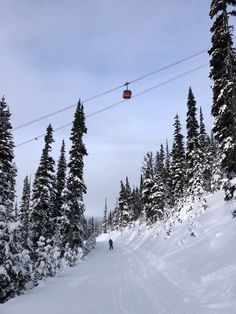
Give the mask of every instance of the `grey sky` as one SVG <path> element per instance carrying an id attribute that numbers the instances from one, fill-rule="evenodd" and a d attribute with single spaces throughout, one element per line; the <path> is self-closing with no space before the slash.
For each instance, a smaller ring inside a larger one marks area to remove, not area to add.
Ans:
<path id="1" fill-rule="evenodd" d="M 0 80 L 0 95 L 4 94 L 11 110 L 13 127 L 64 107 L 75 104 L 80 97 L 82 100 L 119 85 L 209 47 L 211 22 L 208 16 L 210 0 L 154 0 L 140 1 L 128 0 L 124 1 L 104 0 L 95 1 L 63 0 L 0 0 L 0 49 L 1 53 L 0 64 L 1 73 Z M 208 130 L 213 122 L 210 116 L 211 93 L 207 67 L 93 117 L 87 120 L 88 133 L 84 139 L 89 155 L 85 160 L 85 179 L 88 189 L 88 193 L 85 199 L 88 214 L 102 214 L 105 196 L 107 197 L 109 209 L 113 209 L 120 186 L 120 180 L 129 175 L 131 185 L 138 184 L 143 157 L 150 150 L 155 152 L 166 139 L 172 139 L 174 114 L 180 113 L 182 125 L 185 126 L 186 102 L 188 89 L 191 84 L 198 106 L 202 106 Z M 33 175 L 36 171 L 43 146 L 42 139 L 15 149 L 18 170 L 17 190 L 20 197 L 23 178 L 28 174 Z M 134 94 L 139 92 L 208 61 L 208 56 L 206 52 L 195 59 L 150 77 L 130 86 Z M 14 132 L 15 143 L 17 144 L 43 133 L 50 121 L 55 129 L 73 120 L 74 108 L 63 113 L 18 130 Z M 85 104 L 85 113 L 89 114 L 121 100 L 121 90 Z M 62 139 L 65 138 L 68 152 L 70 145 L 68 139 L 70 135 L 70 127 L 54 133 L 55 142 L 53 153 L 57 161 Z"/>

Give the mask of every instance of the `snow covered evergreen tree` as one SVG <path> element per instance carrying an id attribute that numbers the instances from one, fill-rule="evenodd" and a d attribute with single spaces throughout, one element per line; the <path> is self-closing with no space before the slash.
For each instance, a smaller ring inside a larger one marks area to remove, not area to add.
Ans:
<path id="1" fill-rule="evenodd" d="M 14 202 L 15 198 L 15 186 L 16 168 L 13 161 L 14 157 L 14 151 L 13 153 L 14 146 L 13 139 L 11 131 L 12 127 L 10 121 L 10 117 L 11 115 L 8 107 L 4 97 L 1 98 L 0 105 L 0 205 L 9 217 L 13 215 Z"/>
<path id="2" fill-rule="evenodd" d="M 101 219 L 97 217 L 95 217 L 94 220 L 94 224 L 95 236 L 98 236 L 102 231 L 102 226 L 101 228 L 102 223 Z"/>
<path id="3" fill-rule="evenodd" d="M 120 216 L 118 205 L 118 200 L 114 210 L 112 214 L 112 225 L 111 230 L 118 230 L 119 228 L 119 220 Z"/>
<path id="4" fill-rule="evenodd" d="M 211 57 L 210 64 L 211 68 L 210 75 L 213 81 L 213 95 L 212 114 L 215 119 L 213 130 L 216 139 L 219 144 L 221 156 L 221 165 L 226 174 L 230 178 L 236 175 L 236 55 L 234 47 L 233 49 L 232 33 L 233 27 L 229 25 L 229 16 L 235 16 L 235 10 L 231 9 L 231 6 L 236 7 L 236 0 L 211 0 L 210 16 L 214 21 L 211 29 L 212 35 L 212 46 L 209 51 L 210 57 Z"/>
<path id="5" fill-rule="evenodd" d="M 107 227 L 108 223 L 107 214 L 107 209 L 105 209 L 104 212 L 102 226 L 102 231 L 103 233 L 107 233 Z"/>
<path id="6" fill-rule="evenodd" d="M 39 166 L 37 170 L 33 184 L 32 191 L 32 201 L 30 209 L 29 220 L 29 238 L 31 249 L 36 252 L 38 245 L 37 243 L 42 235 L 46 242 L 48 239 L 52 239 L 53 233 L 53 208 L 55 196 L 55 184 L 54 165 L 55 163 L 53 158 L 50 154 L 52 150 L 51 144 L 53 143 L 53 130 L 51 124 L 49 124 L 44 140 L 45 140 L 45 145 L 41 157 Z"/>
<path id="7" fill-rule="evenodd" d="M 112 211 L 110 210 L 108 215 L 107 226 L 108 230 L 111 230 L 112 228 Z"/>
<path id="8" fill-rule="evenodd" d="M 165 186 L 164 181 L 165 175 L 164 160 L 165 158 L 163 145 L 161 145 L 160 151 L 156 153 L 156 155 L 154 169 L 153 184 L 150 193 L 150 206 L 149 211 L 147 217 L 147 222 L 151 224 L 157 222 L 155 221 L 159 220 L 163 219 L 164 214 L 165 198 Z"/>
<path id="9" fill-rule="evenodd" d="M 148 152 L 146 156 L 145 155 L 144 160 L 142 168 L 142 176 L 143 180 L 142 185 L 142 201 L 144 206 L 144 210 L 142 214 L 144 220 L 148 220 L 151 219 L 152 215 L 151 206 L 152 206 L 151 191 L 154 184 L 154 160 L 152 152 Z"/>
<path id="10" fill-rule="evenodd" d="M 28 176 L 26 176 L 24 180 L 23 187 L 23 189 L 21 201 L 19 214 L 21 223 L 21 234 L 23 246 L 26 248 L 28 247 L 27 243 L 28 241 L 28 237 L 29 219 L 30 199 L 31 190 L 30 183 Z"/>
<path id="11" fill-rule="evenodd" d="M 130 185 L 128 177 L 126 177 L 125 187 L 127 203 L 128 211 L 128 222 L 131 223 L 133 222 L 133 218 L 134 214 L 133 209 L 134 211 L 133 204 L 132 191 Z"/>
<path id="12" fill-rule="evenodd" d="M 55 239 L 55 244 L 60 248 L 61 254 L 62 256 L 64 251 L 66 243 L 63 237 L 63 234 L 66 227 L 65 226 L 66 220 L 63 206 L 65 202 L 63 191 L 64 191 L 66 183 L 66 171 L 67 167 L 65 153 L 65 143 L 63 139 L 61 148 L 60 155 L 57 166 L 55 186 L 55 196 L 53 208 L 53 223 Z"/>
<path id="13" fill-rule="evenodd" d="M 201 154 L 199 143 L 199 128 L 198 121 L 196 115 L 196 102 L 191 87 L 189 89 L 187 104 L 187 109 L 188 107 L 187 114 L 186 125 L 187 133 L 186 156 L 186 168 L 187 166 L 186 176 L 187 190 L 188 194 L 192 196 L 192 197 L 196 196 L 200 197 L 203 193 L 203 165 L 200 158 Z"/>
<path id="14" fill-rule="evenodd" d="M 203 189 L 206 191 L 210 192 L 211 190 L 212 175 L 213 167 L 213 158 L 214 160 L 211 142 L 210 138 L 206 132 L 205 124 L 204 123 L 204 119 L 201 107 L 200 108 L 200 112 L 199 133 L 199 138 L 200 158 L 200 163 L 202 166 L 202 175 Z"/>
<path id="15" fill-rule="evenodd" d="M 191 87 L 189 89 L 187 105 L 188 110 L 187 111 L 186 127 L 187 131 L 186 158 L 187 171 L 186 175 L 187 183 L 192 179 L 195 174 L 196 170 L 195 165 L 196 158 L 198 158 L 199 146 L 199 127 L 196 115 L 196 102 Z M 199 160 L 196 161 L 199 162 Z"/>
<path id="16" fill-rule="evenodd" d="M 59 261 L 60 253 L 59 249 L 56 247 L 54 247 L 54 243 L 51 239 L 47 239 L 47 240 L 42 236 L 41 235 L 39 239 L 37 242 L 37 247 L 35 251 L 35 254 L 37 257 L 34 267 L 35 275 L 35 279 L 34 277 L 35 283 L 45 277 L 54 276 L 55 276 L 57 270 L 59 265 Z"/>
<path id="17" fill-rule="evenodd" d="M 171 169 L 171 159 L 169 149 L 168 141 L 166 141 L 165 160 L 165 178 L 164 176 L 165 188 L 166 202 L 166 206 L 169 209 L 173 207 L 173 193 L 172 188 Z M 166 210 L 165 213 L 166 213 L 168 217 L 170 213 Z"/>
<path id="18" fill-rule="evenodd" d="M 130 188 L 127 189 L 127 182 L 128 178 L 126 178 L 126 186 L 121 180 L 121 187 L 119 195 L 118 206 L 119 228 L 120 226 L 121 230 L 123 228 L 127 226 L 128 226 L 129 220 L 129 204 L 130 192 Z M 129 183 L 128 186 L 129 188 Z"/>
<path id="19" fill-rule="evenodd" d="M 68 171 L 66 187 L 64 191 L 65 205 L 64 205 L 66 229 L 64 231 L 64 235 L 67 243 L 70 250 L 74 252 L 73 255 L 78 253 L 80 255 L 84 245 L 84 212 L 85 208 L 84 207 L 83 196 L 86 191 L 86 186 L 84 182 L 83 175 L 84 162 L 83 160 L 87 153 L 85 146 L 83 142 L 83 136 L 87 133 L 87 129 L 85 125 L 85 121 L 84 110 L 83 104 L 79 101 L 77 107 L 74 118 L 73 125 L 71 132 L 71 137 L 70 137 L 72 144 L 69 154 L 70 154 L 68 166 Z"/>
<path id="20" fill-rule="evenodd" d="M 64 201 L 62 193 L 65 187 L 66 181 L 66 171 L 67 167 L 65 153 L 65 143 L 63 139 L 62 143 L 59 160 L 58 160 L 56 176 L 55 189 L 55 196 L 54 213 L 54 217 L 57 218 L 61 217 L 62 207 Z"/>
<path id="21" fill-rule="evenodd" d="M 151 202 L 148 220 L 147 222 L 154 223 L 158 220 L 162 220 L 164 216 L 165 196 L 165 188 L 163 180 L 163 178 L 160 171 L 156 171 L 158 172 L 154 175 L 153 182 L 153 186 L 152 186 L 150 198 L 151 198 Z"/>
<path id="22" fill-rule="evenodd" d="M 89 236 L 92 232 L 94 235 L 95 231 L 95 221 L 93 216 L 89 218 L 88 218 L 87 222 L 88 228 L 88 230 Z"/>
<path id="23" fill-rule="evenodd" d="M 4 97 L 0 100 L 0 303 L 4 302 L 19 292 L 23 288 L 26 281 L 27 274 L 22 261 L 22 250 L 19 231 L 19 225 L 14 208 L 15 190 L 15 186 L 16 168 L 14 164 L 14 144 L 11 130 L 12 128 L 10 120 L 10 112 Z"/>
<path id="24" fill-rule="evenodd" d="M 96 242 L 95 230 L 94 217 L 90 217 L 92 218 L 87 219 L 87 235 L 85 243 L 85 247 L 88 253 L 89 252 L 95 248 Z"/>
<path id="25" fill-rule="evenodd" d="M 183 197 L 185 186 L 186 175 L 185 158 L 185 152 L 183 140 L 183 136 L 181 132 L 181 125 L 178 114 L 176 115 L 174 119 L 175 120 L 174 125 L 174 137 L 172 149 L 171 153 L 172 159 L 170 172 L 172 183 L 174 200 L 174 204 L 177 204 L 179 199 Z"/>
<path id="26" fill-rule="evenodd" d="M 141 195 L 140 191 L 138 187 L 134 187 L 132 192 L 131 195 L 131 207 L 130 220 L 132 223 L 136 221 L 139 217 L 140 219 L 141 213 L 143 208 L 141 200 Z"/>
<path id="27" fill-rule="evenodd" d="M 210 154 L 212 157 L 212 164 L 211 179 L 211 183 L 210 190 L 213 191 L 213 192 L 218 190 L 221 189 L 222 183 L 224 179 L 224 175 L 222 169 L 223 171 L 221 164 L 221 154 L 219 145 L 218 141 L 215 140 L 214 135 L 212 130 L 210 140 Z"/>

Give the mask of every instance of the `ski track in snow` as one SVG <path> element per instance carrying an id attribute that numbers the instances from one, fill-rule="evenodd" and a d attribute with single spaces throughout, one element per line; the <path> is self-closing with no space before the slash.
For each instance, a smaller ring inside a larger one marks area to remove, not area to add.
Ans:
<path id="1" fill-rule="evenodd" d="M 185 219 L 182 224 L 176 224 L 173 236 L 163 239 L 158 226 L 151 229 L 137 225 L 132 229 L 99 236 L 96 249 L 88 255 L 85 261 L 80 263 L 76 266 L 40 283 L 38 287 L 28 291 L 24 294 L 0 305 L 0 314 L 236 314 L 236 284 L 235 243 L 236 235 L 235 220 L 232 220 L 231 213 L 233 203 L 224 203 L 222 193 L 220 192 L 208 199 L 209 207 L 205 214 L 195 216 L 194 221 L 197 227 L 197 237 L 189 237 L 189 223 Z M 114 241 L 114 251 L 108 251 L 108 241 L 110 235 Z"/>
<path id="2" fill-rule="evenodd" d="M 216 309 L 210 310 L 203 307 L 200 301 L 192 296 L 194 295 L 188 295 L 181 286 L 171 282 L 165 274 L 166 268 L 160 263 L 154 263 L 155 257 L 152 258 L 150 252 L 143 252 L 142 249 L 130 250 L 119 243 L 115 247 L 113 251 L 108 251 L 108 247 L 107 242 L 98 242 L 95 251 L 90 254 L 85 262 L 82 262 L 77 266 L 64 273 L 59 274 L 57 277 L 46 280 L 37 287 L 23 295 L 12 300 L 0 306 L 0 314 L 59 314 L 91 314 L 95 313 L 102 314 L 179 314 L 183 314 L 216 313 Z"/>

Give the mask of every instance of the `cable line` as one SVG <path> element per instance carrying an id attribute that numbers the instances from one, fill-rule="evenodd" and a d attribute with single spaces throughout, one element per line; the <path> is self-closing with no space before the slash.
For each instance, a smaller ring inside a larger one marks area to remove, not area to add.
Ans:
<path id="1" fill-rule="evenodd" d="M 204 63 L 192 69 L 180 74 L 165 81 L 157 84 L 149 88 L 134 95 L 133 94 L 133 98 L 138 97 L 153 90 L 169 83 L 175 80 L 185 76 L 196 71 L 209 65 L 208 63 Z M 115 103 L 111 105 L 105 107 L 101 109 L 89 114 L 85 117 L 86 119 L 101 113 L 105 111 L 109 110 L 125 102 L 127 102 L 127 100 L 122 100 L 120 101 Z M 15 147 L 19 147 L 43 137 L 47 134 L 45 133 L 35 137 L 16 145 Z M 73 123 L 71 122 L 54 129 L 54 132 L 58 131 L 71 125 Z"/>
<path id="2" fill-rule="evenodd" d="M 145 78 L 155 74 L 155 73 L 160 72 L 177 65 L 187 61 L 200 55 L 208 51 L 208 49 L 204 49 L 204 50 L 198 52 L 192 55 L 185 58 L 179 60 L 171 64 L 158 69 L 154 71 L 141 76 L 138 78 L 129 82 L 130 83 L 134 83 Z"/>
<path id="3" fill-rule="evenodd" d="M 48 114 L 35 119 L 25 123 L 13 128 L 12 130 L 14 131 L 22 128 L 32 124 L 36 122 L 40 121 L 52 116 L 68 110 L 76 106 L 77 106 L 77 104 L 73 104 L 73 105 L 68 106 L 61 109 Z M 110 93 L 114 91 L 123 87 L 123 85 L 116 87 L 101 93 L 86 99 L 86 100 L 83 101 L 83 103 L 88 102 L 92 100 Z"/>
<path id="4" fill-rule="evenodd" d="M 168 65 L 143 75 L 133 80 L 129 81 L 129 84 L 134 83 L 148 77 L 177 65 L 187 61 L 196 57 L 208 51 L 205 49 L 198 52 Z M 50 117 L 68 110 L 76 106 L 77 106 L 77 104 L 73 104 L 73 105 L 68 106 L 58 110 L 45 115 L 27 122 L 17 126 L 12 129 L 14 131 L 30 125 L 37 122 L 45 119 Z M 93 100 L 113 92 L 124 87 L 124 83 L 122 85 L 115 87 L 95 95 L 88 98 L 81 102 L 86 103 Z"/>

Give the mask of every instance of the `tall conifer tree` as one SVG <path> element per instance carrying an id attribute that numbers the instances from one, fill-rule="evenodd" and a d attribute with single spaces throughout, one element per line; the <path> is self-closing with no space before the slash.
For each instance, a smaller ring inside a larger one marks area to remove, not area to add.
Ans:
<path id="1" fill-rule="evenodd" d="M 65 187 L 66 181 L 66 171 L 67 167 L 65 153 L 65 143 L 63 139 L 62 143 L 59 160 L 58 160 L 56 176 L 55 189 L 55 199 L 54 212 L 54 216 L 56 219 L 62 216 L 62 206 L 64 202 L 62 193 Z"/>
<path id="2" fill-rule="evenodd" d="M 0 101 L 0 303 L 4 302 L 17 293 L 22 286 L 23 282 L 22 273 L 22 269 L 23 269 L 20 258 L 21 249 L 19 238 L 19 229 L 17 226 L 16 221 L 17 217 L 14 209 L 15 187 L 16 168 L 14 164 L 14 146 L 13 137 L 11 132 L 12 128 L 10 120 L 10 112 L 4 97 Z"/>
<path id="3" fill-rule="evenodd" d="M 55 163 L 53 158 L 50 154 L 52 150 L 51 146 L 53 142 L 53 130 L 51 124 L 49 124 L 44 140 L 45 140 L 45 145 L 41 157 L 39 166 L 37 170 L 33 184 L 32 191 L 32 202 L 30 210 L 29 221 L 29 236 L 31 245 L 34 250 L 38 249 L 37 248 L 37 242 L 41 236 L 47 239 L 51 239 L 53 234 L 53 201 L 55 198 L 55 184 L 54 165 Z"/>
<path id="4" fill-rule="evenodd" d="M 169 209 L 173 206 L 173 194 L 172 187 L 171 170 L 171 161 L 170 154 L 169 150 L 168 141 L 166 141 L 166 146 L 165 163 L 165 179 L 164 177 L 165 185 L 166 205 L 170 208 Z M 167 215 L 167 212 L 166 213 Z"/>
<path id="5" fill-rule="evenodd" d="M 4 97 L 1 98 L 0 105 L 0 206 L 4 207 L 6 211 L 6 215 L 11 216 L 13 215 L 13 211 L 15 196 L 15 186 L 16 168 L 13 161 L 14 157 L 14 153 L 13 149 L 14 149 L 13 137 L 11 131 L 12 128 L 10 120 L 11 115 L 8 107 Z"/>
<path id="6" fill-rule="evenodd" d="M 121 180 L 121 187 L 119 195 L 118 206 L 119 227 L 121 227 L 122 228 L 127 226 L 129 222 L 129 202 L 130 192 L 130 188 L 127 189 L 127 182 L 126 180 L 126 184 L 124 184 Z M 125 179 L 127 180 L 127 178 Z M 129 188 L 129 185 L 128 186 Z"/>
<path id="7" fill-rule="evenodd" d="M 103 233 L 107 233 L 108 225 L 107 209 L 105 209 L 104 212 L 102 226 L 102 231 Z"/>
<path id="8" fill-rule="evenodd" d="M 187 133 L 186 156 L 186 163 L 187 169 L 186 176 L 187 190 L 189 194 L 193 196 L 196 195 L 200 196 L 200 193 L 202 193 L 202 186 L 203 184 L 202 180 L 203 166 L 200 159 L 199 133 L 199 128 L 198 121 L 196 115 L 196 111 L 197 111 L 195 98 L 192 91 L 191 86 L 189 89 L 187 104 L 187 114 L 186 125 Z"/>
<path id="9" fill-rule="evenodd" d="M 186 172 L 185 165 L 185 152 L 183 140 L 183 136 L 181 132 L 181 125 L 178 114 L 176 115 L 174 119 L 174 137 L 172 149 L 171 154 L 172 158 L 171 169 L 170 168 L 171 173 L 172 187 L 173 189 L 174 203 L 178 203 L 178 199 L 182 197 L 184 193 L 185 183 Z"/>
<path id="10" fill-rule="evenodd" d="M 64 194 L 63 192 L 65 188 L 66 184 L 66 171 L 67 167 L 65 153 L 65 144 L 64 139 L 62 142 L 59 159 L 58 161 L 56 174 L 55 187 L 55 196 L 53 210 L 53 226 L 55 237 L 55 244 L 60 248 L 61 254 L 62 255 L 64 254 L 65 246 L 66 246 L 65 233 L 67 223 L 67 219 L 65 213 L 65 206 L 64 208 L 65 201 Z"/>
<path id="11" fill-rule="evenodd" d="M 71 131 L 71 135 L 70 139 L 72 144 L 69 154 L 68 172 L 66 188 L 64 192 L 65 202 L 65 212 L 67 217 L 67 221 L 66 238 L 70 249 L 72 249 L 76 252 L 78 247 L 83 248 L 84 234 L 84 212 L 85 208 L 84 207 L 83 196 L 86 192 L 86 186 L 84 182 L 83 174 L 84 170 L 84 157 L 88 154 L 84 143 L 83 142 L 83 136 L 87 133 L 87 129 L 85 123 L 84 109 L 83 105 L 79 100 L 77 107 L 74 117 L 73 126 Z"/>
<path id="12" fill-rule="evenodd" d="M 200 163 L 202 166 L 202 170 L 203 187 L 205 191 L 211 191 L 211 183 L 213 167 L 213 155 L 211 142 L 210 138 L 206 132 L 206 131 L 203 114 L 201 107 L 200 108 L 200 112 L 199 133 L 199 137 L 200 157 Z"/>
<path id="13" fill-rule="evenodd" d="M 187 137 L 186 154 L 187 168 L 188 166 L 187 179 L 188 179 L 192 177 L 193 164 L 196 156 L 196 153 L 199 147 L 199 127 L 196 115 L 196 102 L 191 87 L 189 89 L 187 104 L 187 117 L 186 121 Z"/>
<path id="14" fill-rule="evenodd" d="M 214 21 L 211 29 L 212 35 L 212 46 L 209 51 L 210 57 L 211 57 L 210 64 L 211 68 L 210 75 L 213 81 L 213 95 L 212 114 L 215 119 L 213 130 L 216 139 L 220 145 L 221 157 L 221 165 L 229 178 L 236 174 L 236 53 L 233 47 L 232 34 L 233 27 L 229 25 L 229 16 L 235 16 L 235 11 L 231 7 L 236 7 L 236 0 L 211 0 L 210 16 Z"/>
<path id="15" fill-rule="evenodd" d="M 141 214 L 146 217 L 142 217 L 146 220 L 150 220 L 152 216 L 151 206 L 152 201 L 151 196 L 151 191 L 153 187 L 154 183 L 154 172 L 155 174 L 154 167 L 154 160 L 152 152 L 148 152 L 144 158 L 144 160 L 142 168 L 142 202 L 144 209 L 143 213 Z"/>
<path id="16" fill-rule="evenodd" d="M 30 197 L 31 189 L 29 180 L 28 176 L 26 176 L 23 183 L 23 189 L 20 207 L 20 211 L 19 213 L 21 224 L 21 234 L 22 240 L 24 247 L 27 247 L 28 234 L 29 222 L 29 217 L 30 201 Z"/>

